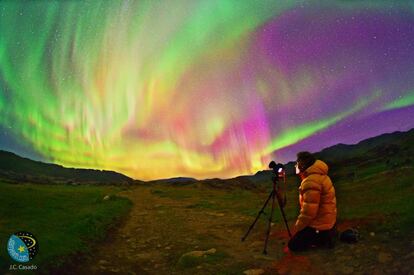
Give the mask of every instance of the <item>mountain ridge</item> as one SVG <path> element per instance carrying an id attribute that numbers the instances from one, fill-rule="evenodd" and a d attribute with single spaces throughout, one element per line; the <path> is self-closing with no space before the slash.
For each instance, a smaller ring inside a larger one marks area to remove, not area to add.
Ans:
<path id="1" fill-rule="evenodd" d="M 0 150 L 0 178 L 5 179 L 11 182 L 51 183 L 55 183 L 74 184 L 72 185 L 93 183 L 122 185 L 123 184 L 131 184 L 135 181 L 133 179 L 120 173 L 114 171 L 80 168 L 69 168 L 56 164 L 32 160 L 4 150 Z"/>
<path id="2" fill-rule="evenodd" d="M 210 178 L 198 180 L 191 177 L 177 177 L 144 181 L 137 179 L 133 179 L 123 174 L 114 171 L 82 168 L 69 168 L 61 165 L 33 160 L 4 150 L 0 150 L 0 178 L 13 182 L 52 183 L 75 184 L 94 184 L 92 183 L 121 185 L 126 184 L 176 184 L 181 185 L 192 184 L 199 182 L 209 185 L 222 186 L 228 183 L 238 183 L 235 185 L 242 185 L 246 187 L 269 178 L 274 173 L 270 170 L 262 170 L 250 175 L 241 175 L 236 177 L 224 179 L 214 178 Z M 325 148 L 318 152 L 314 153 L 316 157 L 327 162 L 334 171 L 341 167 L 347 167 L 351 163 L 380 162 L 383 158 L 385 166 L 392 167 L 406 163 L 412 163 L 414 154 L 414 128 L 407 131 L 397 131 L 390 133 L 385 133 L 377 136 L 362 140 L 354 144 L 345 144 L 341 143 Z M 294 174 L 294 161 L 285 163 L 286 171 L 288 175 Z"/>

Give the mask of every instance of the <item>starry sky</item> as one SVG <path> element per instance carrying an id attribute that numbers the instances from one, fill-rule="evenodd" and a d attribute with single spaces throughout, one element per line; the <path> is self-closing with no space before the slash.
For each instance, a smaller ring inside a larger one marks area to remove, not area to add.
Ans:
<path id="1" fill-rule="evenodd" d="M 165 1 L 0 1 L 0 149 L 12 151 L 31 158 L 69 166 L 113 170 L 143 180 L 181 176 L 200 178 L 220 177 L 224 178 L 253 173 L 266 168 L 270 160 L 285 162 L 295 159 L 295 154 L 302 150 L 317 151 L 338 143 L 355 143 L 363 139 L 387 132 L 414 128 L 414 1 L 299 1 L 169 0 Z"/>

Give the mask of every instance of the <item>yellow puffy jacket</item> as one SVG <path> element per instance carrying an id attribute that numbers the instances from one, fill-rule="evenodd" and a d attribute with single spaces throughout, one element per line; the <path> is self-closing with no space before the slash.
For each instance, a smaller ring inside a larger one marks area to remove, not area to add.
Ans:
<path id="1" fill-rule="evenodd" d="M 320 230 L 327 230 L 332 228 L 336 222 L 337 212 L 335 190 L 331 180 L 327 174 L 328 172 L 328 168 L 327 164 L 320 160 L 317 160 L 312 166 L 308 167 L 304 173 L 304 177 L 299 188 L 299 200 L 301 207 L 300 213 L 295 225 L 298 232 L 308 226 Z"/>

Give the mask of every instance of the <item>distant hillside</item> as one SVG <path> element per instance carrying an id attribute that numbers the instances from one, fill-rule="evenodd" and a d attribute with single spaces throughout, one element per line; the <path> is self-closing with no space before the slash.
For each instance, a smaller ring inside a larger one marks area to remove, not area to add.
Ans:
<path id="1" fill-rule="evenodd" d="M 66 168 L 62 166 L 53 164 L 49 164 L 24 158 L 10 152 L 0 150 L 0 178 L 7 181 L 16 182 L 46 183 L 51 184 L 57 183 L 78 184 L 98 183 L 101 184 L 130 184 L 134 181 L 126 176 L 117 172 L 86 169 Z"/>
<path id="2" fill-rule="evenodd" d="M 339 144 L 325 149 L 315 154 L 319 158 L 327 162 L 330 167 L 331 174 L 334 179 L 340 177 L 346 177 L 351 181 L 357 178 L 365 177 L 364 173 L 381 173 L 387 171 L 392 171 L 402 167 L 414 167 L 414 128 L 406 132 L 395 132 L 382 135 L 364 140 L 356 144 L 352 145 Z"/>
<path id="3" fill-rule="evenodd" d="M 316 157 L 326 162 L 330 168 L 329 174 L 333 180 L 340 179 L 347 179 L 350 183 L 357 178 L 364 177 L 366 173 L 381 173 L 387 171 L 392 171 L 401 167 L 414 167 L 414 128 L 406 132 L 396 132 L 384 134 L 364 140 L 352 145 L 340 144 L 326 148 L 319 152 L 314 153 Z M 238 186 L 242 186 L 246 189 L 250 189 L 259 183 L 267 183 L 274 175 L 271 170 L 258 171 L 255 175 L 247 176 L 240 176 L 232 179 L 215 181 L 205 180 L 201 182 L 218 187 L 227 185 Z M 286 173 L 290 177 L 295 174 L 294 166 L 295 162 L 293 161 L 285 164 Z"/>
<path id="4" fill-rule="evenodd" d="M 53 183 L 83 184 L 88 183 L 111 184 L 163 184 L 176 185 L 199 184 L 220 188 L 241 187 L 247 189 L 253 189 L 259 183 L 268 182 L 273 175 L 271 170 L 258 171 L 255 175 L 248 175 L 227 179 L 207 179 L 198 181 L 192 178 L 180 177 L 168 179 L 163 179 L 146 182 L 135 180 L 116 172 L 85 169 L 66 168 L 59 165 L 42 163 L 18 156 L 16 154 L 0 150 L 0 178 L 16 182 Z M 316 157 L 327 162 L 330 168 L 330 174 L 333 179 L 340 177 L 352 180 L 357 177 L 365 176 L 359 171 L 379 172 L 392 170 L 401 167 L 409 167 L 414 166 L 414 128 L 406 132 L 398 132 L 383 134 L 379 136 L 367 139 L 353 145 L 338 144 L 315 153 Z M 294 162 L 285 163 L 286 173 L 290 176 L 294 174 Z M 369 168 L 368 170 L 357 168 Z"/>
<path id="5" fill-rule="evenodd" d="M 361 141 L 357 144 L 351 145 L 339 144 L 325 149 L 315 154 L 320 158 L 332 162 L 340 162 L 344 160 L 355 159 L 368 159 L 366 158 L 374 159 L 383 158 L 394 159 L 396 156 L 399 159 L 405 158 L 409 160 L 413 156 L 414 148 L 414 128 L 406 132 L 396 132 L 384 134 Z"/>

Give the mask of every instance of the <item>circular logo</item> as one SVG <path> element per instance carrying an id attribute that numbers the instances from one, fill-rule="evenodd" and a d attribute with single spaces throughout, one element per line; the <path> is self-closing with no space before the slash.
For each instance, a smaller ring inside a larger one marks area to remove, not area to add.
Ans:
<path id="1" fill-rule="evenodd" d="M 7 248 L 9 254 L 12 259 L 18 262 L 24 263 L 32 260 L 38 251 L 38 243 L 36 239 L 32 233 L 28 232 L 21 231 L 11 235 L 8 241 Z"/>

